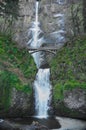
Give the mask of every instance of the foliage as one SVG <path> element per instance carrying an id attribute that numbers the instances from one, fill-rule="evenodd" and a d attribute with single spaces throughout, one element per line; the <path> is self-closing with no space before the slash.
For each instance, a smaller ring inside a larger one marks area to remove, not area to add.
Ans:
<path id="1" fill-rule="evenodd" d="M 6 37 L 0 36 L 0 56 L 3 61 L 7 60 L 11 65 L 13 68 L 17 68 L 23 71 L 21 72 L 24 74 L 25 78 L 32 79 L 33 79 L 34 75 L 35 75 L 36 67 L 34 63 L 33 59 L 26 49 L 22 48 L 20 48 L 15 44 L 17 43 L 12 42 L 12 40 L 10 36 L 4 36 Z"/>
<path id="2" fill-rule="evenodd" d="M 19 48 L 17 44 L 16 46 L 16 43 L 12 41 L 11 37 L 10 36 L 6 36 L 0 35 L 0 109 L 4 108 L 8 109 L 8 108 L 10 104 L 10 99 L 12 88 L 16 87 L 15 88 L 19 91 L 23 91 L 22 92 L 31 94 L 32 90 L 31 86 L 32 82 L 34 79 L 36 71 L 36 67 L 34 63 L 33 59 L 27 51 L 27 50 L 23 48 Z"/>
<path id="3" fill-rule="evenodd" d="M 54 95 L 55 99 L 63 98 L 62 94 L 64 90 L 71 89 L 76 88 L 74 87 L 79 87 L 86 90 L 86 64 L 85 66 L 86 60 L 86 37 L 84 36 L 82 37 L 78 37 L 77 40 L 74 41 L 74 43 L 68 43 L 58 52 L 57 53 L 57 54 L 52 60 L 50 64 L 51 68 L 51 75 L 52 81 L 54 88 Z"/>
<path id="4" fill-rule="evenodd" d="M 63 100 L 64 96 L 63 97 L 64 86 L 61 84 L 59 83 L 55 85 L 53 89 L 53 90 L 54 95 L 53 93 L 54 101 L 61 100 Z"/>
<path id="5" fill-rule="evenodd" d="M 14 75 L 11 73 L 7 71 L 0 71 L 0 78 L 1 76 L 0 81 L 0 97 L 1 95 L 0 100 L 0 108 L 7 110 L 8 109 L 10 104 L 10 100 L 11 88 L 14 87 L 15 87 L 16 83 L 16 81 L 17 83 L 19 79 L 15 76 L 17 75 Z M 0 67 L 1 69 L 1 65 Z M 4 107 L 5 105 L 5 109 Z"/>

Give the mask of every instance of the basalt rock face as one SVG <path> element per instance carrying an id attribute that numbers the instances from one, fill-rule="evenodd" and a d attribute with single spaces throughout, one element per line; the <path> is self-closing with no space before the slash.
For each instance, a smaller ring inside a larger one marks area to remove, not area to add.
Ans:
<path id="1" fill-rule="evenodd" d="M 61 101 L 57 101 L 56 112 L 56 114 L 62 116 L 66 116 L 76 118 L 84 119 L 85 121 L 86 117 L 86 91 L 79 88 L 75 88 L 77 89 L 69 90 L 65 91 L 64 94 L 64 101 L 60 102 Z"/>
<path id="2" fill-rule="evenodd" d="M 30 94 L 22 92 L 23 91 L 16 90 L 14 87 L 11 91 L 10 104 L 8 109 L 7 110 L 7 111 L 2 110 L 1 112 L 0 110 L 0 117 L 3 117 L 1 118 L 6 117 L 13 117 L 11 118 L 16 117 L 16 118 L 19 117 L 23 117 L 32 115 L 34 110 L 33 109 L 33 101 L 31 100 L 33 100 Z"/>
<path id="3" fill-rule="evenodd" d="M 31 99 L 31 95 L 30 94 L 19 91 L 17 91 L 14 87 L 11 94 L 11 100 L 12 98 L 11 103 L 11 107 L 9 112 L 10 116 L 12 113 L 12 116 L 16 116 L 14 117 L 21 116 L 19 117 L 24 116 L 28 116 L 32 114 L 32 109 L 33 107 L 31 105 L 31 101 L 32 103 Z"/>
<path id="4" fill-rule="evenodd" d="M 71 91 L 69 89 L 69 91 L 64 93 L 65 98 L 64 101 L 64 102 L 68 108 L 73 109 L 77 109 L 82 108 L 81 112 L 85 113 L 84 112 L 84 109 L 86 109 L 86 99 L 85 101 L 86 97 L 86 91 L 82 91 L 84 90 L 77 88 L 79 89 L 75 89 Z"/>
<path id="5" fill-rule="evenodd" d="M 41 24 L 41 27 L 44 32 L 45 36 L 47 36 L 47 40 L 48 38 L 48 36 L 50 40 L 48 40 L 50 42 L 51 41 L 52 43 L 51 39 L 56 39 L 54 42 L 57 43 L 57 39 L 60 39 L 59 38 L 60 36 L 65 35 L 66 25 L 66 21 L 65 16 L 67 19 L 66 15 L 67 17 L 68 8 L 68 4 L 66 0 L 63 1 L 62 4 L 58 1 L 56 0 L 51 1 L 51 0 L 43 0 L 39 2 L 39 20 Z M 29 40 L 28 36 L 28 32 L 31 24 L 34 20 L 35 22 L 35 2 L 37 1 L 33 0 L 20 0 L 19 4 L 20 8 L 19 13 L 20 11 L 20 16 L 16 22 L 15 22 L 13 31 L 17 33 L 14 34 L 14 40 L 18 42 L 20 45 L 24 46 L 27 41 Z M 58 32 L 60 29 L 65 30 L 60 33 L 59 32 Z M 57 34 L 59 33 L 59 36 L 57 37 Z M 58 14 L 59 12 L 59 16 Z M 52 38 L 50 39 L 50 37 Z"/>

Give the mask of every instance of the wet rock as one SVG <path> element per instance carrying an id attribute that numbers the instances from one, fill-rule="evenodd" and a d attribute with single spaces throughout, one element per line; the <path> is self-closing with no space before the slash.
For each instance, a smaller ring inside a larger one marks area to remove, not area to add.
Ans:
<path id="1" fill-rule="evenodd" d="M 47 63 L 45 63 L 41 65 L 40 68 L 43 69 L 49 68 L 49 64 Z"/>
<path id="2" fill-rule="evenodd" d="M 38 123 L 40 122 L 37 122 L 33 121 L 31 127 L 32 125 L 35 129 L 36 130 L 50 130 L 45 126 Z"/>
<path id="3" fill-rule="evenodd" d="M 31 125 L 20 125 L 13 123 L 12 123 L 8 121 L 2 121 L 4 122 L 0 122 L 0 130 L 49 130 L 47 127 L 42 125 L 37 122 L 33 121 Z"/>
<path id="4" fill-rule="evenodd" d="M 7 121 L 2 121 L 4 122 L 0 122 L 0 130 L 20 130 L 16 128 L 16 129 Z"/>

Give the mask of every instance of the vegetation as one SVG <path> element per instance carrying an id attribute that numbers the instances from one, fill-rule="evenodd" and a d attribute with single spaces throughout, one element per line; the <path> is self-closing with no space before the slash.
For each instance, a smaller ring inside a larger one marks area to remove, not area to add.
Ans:
<path id="1" fill-rule="evenodd" d="M 33 81 L 36 74 L 36 67 L 34 63 L 33 59 L 30 54 L 29 54 L 25 48 L 20 48 L 16 43 L 12 41 L 11 37 L 14 32 L 12 27 L 14 27 L 14 20 L 18 19 L 19 13 L 19 0 L 1 0 L 0 3 L 0 31 L 6 33 L 4 34 L 0 34 L 0 110 L 8 110 L 10 103 L 11 93 L 13 88 L 16 88 L 16 90 L 31 94 L 32 90 L 31 86 Z M 55 101 L 60 100 L 58 99 L 63 100 L 64 96 L 64 91 L 67 90 L 71 89 L 71 90 L 78 87 L 83 89 L 86 90 L 86 40 L 86 36 L 82 36 L 84 37 L 79 37 L 74 41 L 71 43 L 67 43 L 62 49 L 58 51 L 57 55 L 53 58 L 50 64 L 51 68 L 51 78 L 53 85 L 53 93 L 54 99 Z M 74 37 L 75 36 L 82 34 L 84 27 L 84 32 L 86 32 L 86 0 L 83 0 L 83 5 L 82 7 L 82 2 L 75 4 L 72 0 L 71 3 L 71 10 L 70 14 L 71 16 L 70 20 L 72 28 L 71 29 Z M 9 35 L 4 35 L 6 34 L 11 34 Z"/>
<path id="2" fill-rule="evenodd" d="M 15 87 L 17 90 L 22 91 L 26 93 L 30 93 L 30 95 L 32 91 L 31 86 L 33 79 L 34 81 L 36 71 L 36 67 L 34 63 L 33 59 L 30 55 L 26 50 L 27 49 L 21 48 L 19 48 L 16 44 L 16 43 L 12 41 L 11 37 L 9 36 L 1 35 L 0 33 L 0 109 L 4 108 L 3 107 L 7 109 L 9 107 L 10 101 L 10 96 L 12 88 Z"/>
<path id="3" fill-rule="evenodd" d="M 51 68 L 52 83 L 53 83 L 54 88 L 53 92 L 54 90 L 54 98 L 55 100 L 59 99 L 63 99 L 63 94 L 64 90 L 72 89 L 78 87 L 79 87 L 86 90 L 86 64 L 85 66 L 86 62 L 86 37 L 84 36 L 82 37 L 78 37 L 77 40 L 76 40 L 72 43 L 67 43 L 57 54 L 52 60 L 50 64 Z"/>

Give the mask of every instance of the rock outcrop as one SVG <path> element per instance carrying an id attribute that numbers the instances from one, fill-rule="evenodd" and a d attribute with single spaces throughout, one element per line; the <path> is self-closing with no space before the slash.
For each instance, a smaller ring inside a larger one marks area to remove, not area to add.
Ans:
<path id="1" fill-rule="evenodd" d="M 77 110 L 78 108 L 78 111 L 82 112 L 84 115 L 84 110 L 86 110 L 86 91 L 83 90 L 79 88 L 75 88 L 77 89 L 73 89 L 72 91 L 70 90 L 64 93 L 64 98 L 65 96 L 64 101 L 65 104 L 68 108 Z"/>
<path id="2" fill-rule="evenodd" d="M 65 0 L 62 4 L 55 0 L 53 1 L 49 0 L 45 1 L 47 0 L 42 0 L 41 2 L 40 0 L 39 7 L 39 20 L 41 24 L 42 27 L 41 27 L 44 32 L 45 36 L 50 37 L 57 40 L 55 40 L 56 44 L 58 39 L 59 41 L 59 37 L 61 37 L 66 34 L 65 32 L 67 26 L 66 23 L 67 19 L 68 5 L 67 1 Z M 29 40 L 28 37 L 28 33 L 30 26 L 31 25 L 34 20 L 35 22 L 35 0 L 31 0 L 25 1 L 27 0 L 20 0 L 19 4 L 20 8 L 19 13 L 20 11 L 20 16 L 16 22 L 15 21 L 14 28 L 14 32 L 17 32 L 14 35 L 14 40 L 18 42 L 20 45 L 24 46 L 27 41 Z M 65 31 L 64 32 L 57 32 L 59 31 L 60 27 L 61 28 Z M 58 37 L 57 35 L 59 33 Z M 59 16 L 58 14 L 59 12 Z M 50 40 L 51 42 L 51 39 Z"/>
<path id="3" fill-rule="evenodd" d="M 25 117 L 32 115 L 34 111 L 33 106 L 33 97 L 32 99 L 31 94 L 20 91 L 15 88 L 14 87 L 11 91 L 10 103 L 9 107 L 6 111 L 2 110 L 4 109 L 0 110 L 0 117 L 3 117 L 1 118 L 6 117 L 17 117 L 15 118 L 19 117 L 23 117 L 27 116 Z"/>
<path id="4" fill-rule="evenodd" d="M 23 125 L 15 123 L 13 123 L 7 120 L 2 120 L 4 121 L 0 122 L 0 130 L 49 130 L 48 127 L 45 126 L 40 124 L 39 122 L 35 122 L 33 121 L 31 125 Z"/>
<path id="5" fill-rule="evenodd" d="M 86 117 L 86 91 L 79 88 L 75 88 L 77 89 L 69 90 L 65 91 L 64 94 L 64 101 L 57 101 L 56 114 L 60 116 L 66 116 L 76 118 L 84 119 L 85 121 Z"/>
<path id="6" fill-rule="evenodd" d="M 21 116 L 20 117 L 24 116 L 28 116 L 32 114 L 33 108 L 32 103 L 33 105 L 33 99 L 31 99 L 31 95 L 28 93 L 26 93 L 16 90 L 14 87 L 11 93 L 11 98 L 10 109 L 9 114 L 15 117 Z"/>

